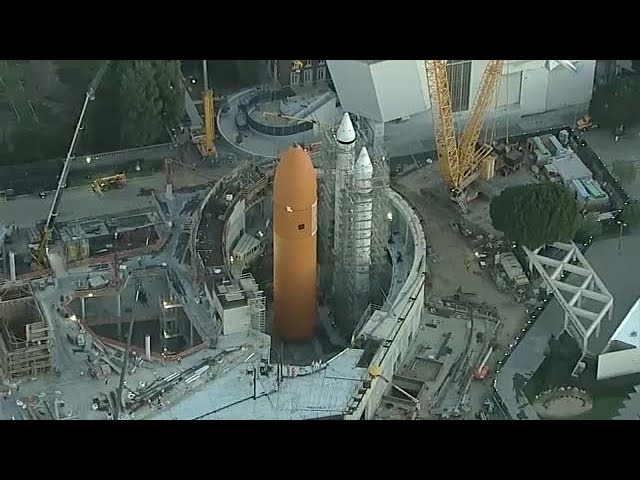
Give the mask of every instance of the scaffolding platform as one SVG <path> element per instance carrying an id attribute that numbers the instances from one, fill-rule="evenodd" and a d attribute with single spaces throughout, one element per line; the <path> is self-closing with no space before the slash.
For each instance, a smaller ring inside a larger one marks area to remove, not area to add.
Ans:
<path id="1" fill-rule="evenodd" d="M 0 371 L 5 381 L 13 382 L 23 377 L 36 376 L 49 372 L 52 364 L 51 357 L 51 330 L 38 304 L 33 295 L 30 285 L 25 283 L 8 283 L 0 287 Z"/>
<path id="2" fill-rule="evenodd" d="M 350 334 L 369 303 L 384 303 L 378 297 L 384 289 L 384 270 L 388 269 L 386 247 L 390 232 L 388 189 L 390 185 L 389 165 L 386 153 L 386 145 L 382 142 L 374 142 L 372 132 L 359 128 L 354 150 L 356 158 L 363 147 L 367 147 L 373 166 L 373 175 L 371 179 L 371 191 L 363 194 L 355 185 L 354 171 L 347 173 L 344 191 L 336 192 L 336 175 L 338 148 L 334 131 L 326 130 L 321 146 L 312 157 L 319 172 L 319 223 L 325 234 L 320 237 L 319 246 L 320 280 L 323 292 L 333 291 L 330 301 L 335 323 L 343 333 Z M 356 254 L 364 242 L 364 249 L 369 249 L 371 258 L 369 291 L 359 291 L 355 284 Z M 356 221 L 356 217 L 365 214 L 371 219 L 369 227 L 368 222 Z M 341 215 L 334 215 L 337 210 Z"/>

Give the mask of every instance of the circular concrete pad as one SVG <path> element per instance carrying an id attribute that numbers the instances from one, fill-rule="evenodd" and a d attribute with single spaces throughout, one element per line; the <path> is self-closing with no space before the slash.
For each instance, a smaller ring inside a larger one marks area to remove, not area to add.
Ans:
<path id="1" fill-rule="evenodd" d="M 551 419 L 559 419 L 572 417 L 586 413 L 593 408 L 593 399 L 588 393 L 575 387 L 559 387 L 542 393 L 536 396 L 533 406 L 542 418 Z"/>

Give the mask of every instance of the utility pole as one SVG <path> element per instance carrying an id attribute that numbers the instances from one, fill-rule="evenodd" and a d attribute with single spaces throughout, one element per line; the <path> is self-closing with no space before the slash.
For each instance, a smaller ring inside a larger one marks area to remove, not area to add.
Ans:
<path id="1" fill-rule="evenodd" d="M 114 420 L 119 420 L 121 409 L 121 405 L 123 401 L 123 394 L 128 363 L 128 359 L 132 340 L 133 329 L 135 321 L 135 308 L 140 296 L 142 289 L 141 285 L 137 284 L 133 308 L 132 309 L 126 346 L 124 353 L 123 361 L 117 391 L 117 400 L 114 413 Z"/>

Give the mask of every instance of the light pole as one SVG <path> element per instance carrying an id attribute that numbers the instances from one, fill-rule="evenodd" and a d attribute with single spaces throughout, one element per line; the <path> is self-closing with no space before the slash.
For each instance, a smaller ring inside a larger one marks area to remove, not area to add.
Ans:
<path id="1" fill-rule="evenodd" d="M 617 221 L 617 223 L 619 226 L 618 248 L 618 251 L 621 251 L 622 245 L 622 240 L 623 228 L 627 226 L 627 224 L 621 221 Z"/>

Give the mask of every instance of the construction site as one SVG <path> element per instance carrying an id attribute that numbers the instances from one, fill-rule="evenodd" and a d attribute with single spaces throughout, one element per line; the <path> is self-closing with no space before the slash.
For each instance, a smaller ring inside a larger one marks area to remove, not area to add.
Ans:
<path id="1" fill-rule="evenodd" d="M 50 372 L 52 365 L 50 328 L 39 307 L 28 284 L 8 285 L 4 284 L 0 289 L 0 363 L 3 378 L 13 381 L 26 376 L 37 376 L 44 375 Z"/>
<path id="2" fill-rule="evenodd" d="M 0 298 L 2 329 L 0 357 L 5 396 L 17 400 L 2 404 L 2 418 L 107 419 L 301 419 L 305 418 L 384 419 L 466 418 L 484 408 L 497 355 L 525 328 L 529 284 L 520 262 L 487 224 L 487 200 L 507 184 L 554 177 L 589 195 L 583 203 L 604 213 L 611 204 L 603 201 L 597 183 L 586 176 L 572 153 L 580 149 L 569 128 L 531 136 L 496 138 L 489 119 L 503 72 L 503 61 L 489 61 L 484 79 L 462 135 L 456 136 L 450 104 L 446 61 L 425 61 L 425 87 L 430 93 L 438 149 L 433 158 L 394 174 L 382 123 L 343 111 L 329 123 L 319 122 L 311 115 L 293 116 L 304 106 L 284 101 L 286 108 L 273 114 L 296 134 L 311 129 L 318 135 L 312 144 L 294 145 L 275 158 L 247 159 L 211 178 L 181 186 L 179 180 L 197 167 L 167 158 L 164 175 L 150 188 L 137 188 L 118 175 L 92 184 L 81 195 L 96 196 L 106 205 L 127 199 L 128 207 L 111 213 L 56 221 L 64 189 L 65 165 L 47 220 L 38 224 L 1 226 L 4 282 Z M 189 139 L 206 160 L 216 156 L 214 92 L 205 85 L 202 116 L 195 110 Z M 244 110 L 248 123 L 279 123 L 253 103 Z M 264 97 L 274 110 L 284 102 Z M 79 123 L 95 88 L 92 84 Z M 78 130 L 66 161 L 70 163 Z"/>

